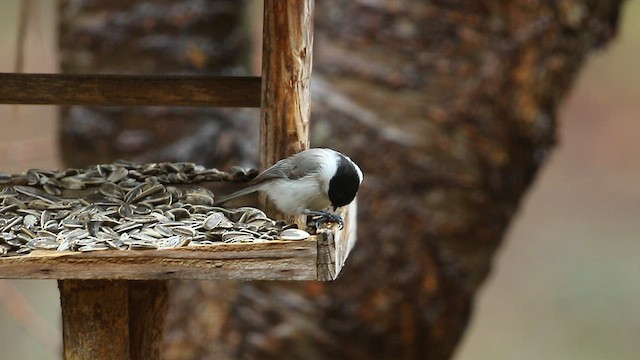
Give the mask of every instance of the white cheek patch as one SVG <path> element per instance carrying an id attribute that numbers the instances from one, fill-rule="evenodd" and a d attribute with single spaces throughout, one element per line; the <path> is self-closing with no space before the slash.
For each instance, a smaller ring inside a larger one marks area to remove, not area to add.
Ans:
<path id="1" fill-rule="evenodd" d="M 328 194 L 330 181 L 332 177 L 336 174 L 338 166 L 339 155 L 331 153 L 323 163 L 323 165 L 319 171 L 321 184 L 324 194 Z"/>

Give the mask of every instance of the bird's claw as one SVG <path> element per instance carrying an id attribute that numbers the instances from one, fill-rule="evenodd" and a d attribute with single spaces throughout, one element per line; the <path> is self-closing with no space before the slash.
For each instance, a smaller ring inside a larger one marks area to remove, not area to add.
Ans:
<path id="1" fill-rule="evenodd" d="M 340 229 L 344 229 L 344 222 L 343 218 L 339 215 L 334 213 L 330 213 L 325 211 L 319 211 L 307 210 L 305 213 L 308 215 L 316 216 L 315 223 L 316 228 L 319 228 L 323 224 L 329 222 L 337 223 Z"/>
<path id="2" fill-rule="evenodd" d="M 328 222 L 333 222 L 338 224 L 340 230 L 344 228 L 344 221 L 341 216 L 337 214 L 327 213 L 327 214 L 320 216 L 316 221 L 316 225 L 317 229 L 321 225 Z"/>

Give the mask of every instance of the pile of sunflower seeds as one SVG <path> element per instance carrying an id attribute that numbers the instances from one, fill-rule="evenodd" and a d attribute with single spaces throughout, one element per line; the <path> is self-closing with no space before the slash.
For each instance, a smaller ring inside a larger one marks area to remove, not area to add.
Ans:
<path id="1" fill-rule="evenodd" d="M 184 246 L 207 245 L 224 242 L 229 243 L 260 242 L 279 240 L 301 240 L 310 236 L 307 232 L 268 218 L 261 210 L 249 207 L 230 209 L 214 206 L 214 193 L 195 184 L 204 181 L 242 181 L 255 175 L 238 168 L 228 173 L 189 163 L 164 163 L 142 164 L 119 161 L 113 164 L 95 165 L 88 168 L 53 171 L 33 169 L 18 175 L 0 174 L 0 248 L 0 256 L 27 254 L 33 250 L 79 251 L 83 252 L 105 250 L 168 249 Z M 83 194 L 79 198 L 73 194 Z"/>

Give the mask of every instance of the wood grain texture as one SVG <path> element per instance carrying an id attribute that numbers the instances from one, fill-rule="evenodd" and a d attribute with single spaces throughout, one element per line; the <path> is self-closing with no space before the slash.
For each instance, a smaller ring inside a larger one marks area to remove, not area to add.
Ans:
<path id="1" fill-rule="evenodd" d="M 128 303 L 127 299 L 128 287 L 127 281 L 75 280 L 58 281 L 61 298 L 64 347 L 64 359 L 73 360 L 129 359 L 129 328 Z"/>
<path id="2" fill-rule="evenodd" d="M 129 329 L 130 359 L 141 359 L 156 360 L 161 358 L 161 351 L 163 343 L 163 333 L 168 306 L 168 286 L 167 281 L 159 280 L 151 280 L 147 281 L 128 281 L 129 323 Z"/>
<path id="3" fill-rule="evenodd" d="M 316 237 L 301 241 L 277 241 L 266 243 L 226 244 L 186 247 L 168 250 L 110 250 L 88 253 L 44 251 L 35 251 L 28 255 L 4 258 L 0 258 L 0 278 L 41 279 L 104 279 L 137 280 L 190 279 L 206 280 L 219 279 L 246 280 L 317 280 L 317 244 Z"/>
<path id="4" fill-rule="evenodd" d="M 42 104 L 75 105 L 137 106 L 142 105 L 178 106 L 256 107 L 260 106 L 261 79 L 257 77 L 174 76 L 108 75 L 33 74 L 0 73 L 0 104 Z"/>
<path id="5" fill-rule="evenodd" d="M 317 263 L 318 269 L 318 280 L 328 281 L 336 279 L 344 265 L 350 252 L 355 245 L 356 240 L 357 212 L 357 199 L 349 205 L 343 208 L 339 213 L 345 220 L 344 229 L 335 228 L 331 230 L 321 232 L 318 236 L 318 259 Z"/>
<path id="6" fill-rule="evenodd" d="M 162 337 L 167 307 L 167 281 L 81 280 L 60 280 L 59 285 L 63 318 L 64 358 L 69 360 L 82 359 L 159 359 L 162 342 Z"/>
<path id="7" fill-rule="evenodd" d="M 262 97 L 260 139 L 260 169 L 264 170 L 278 161 L 293 154 L 309 148 L 310 86 L 313 38 L 313 0 L 265 0 L 264 6 L 262 69 Z M 278 218 L 284 218 L 263 198 L 262 204 L 269 215 Z M 300 222 L 299 217 L 296 222 Z"/>

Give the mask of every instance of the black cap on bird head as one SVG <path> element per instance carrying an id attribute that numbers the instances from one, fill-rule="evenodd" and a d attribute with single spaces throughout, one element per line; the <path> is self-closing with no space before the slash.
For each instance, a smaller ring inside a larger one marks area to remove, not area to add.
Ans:
<path id="1" fill-rule="evenodd" d="M 340 154 L 340 157 L 335 175 L 333 177 L 330 181 L 328 195 L 334 209 L 344 206 L 352 202 L 356 195 L 363 177 L 362 173 L 358 166 L 352 161 L 346 157 Z"/>

